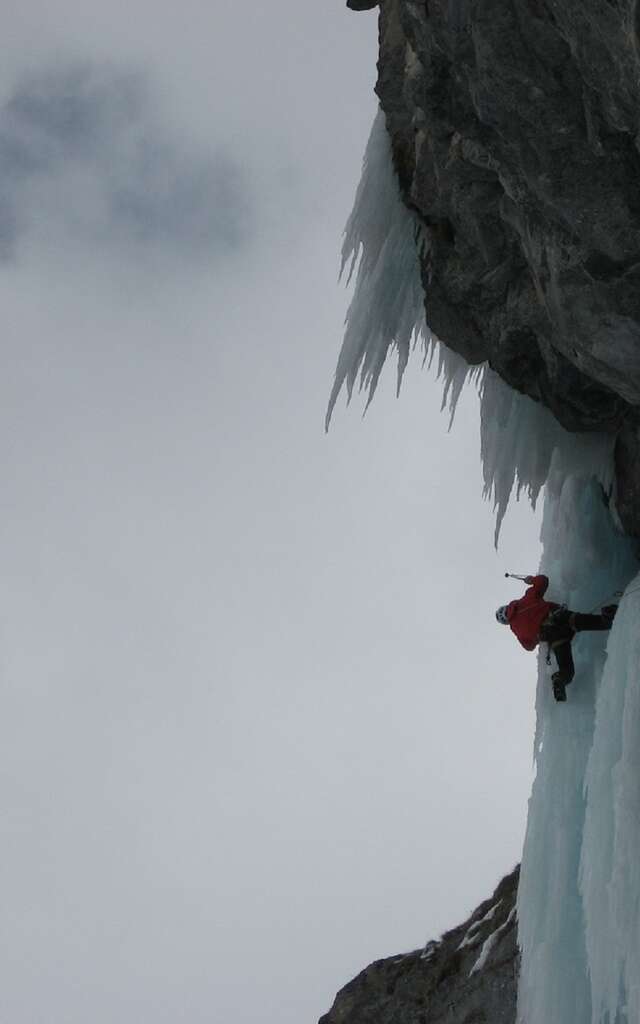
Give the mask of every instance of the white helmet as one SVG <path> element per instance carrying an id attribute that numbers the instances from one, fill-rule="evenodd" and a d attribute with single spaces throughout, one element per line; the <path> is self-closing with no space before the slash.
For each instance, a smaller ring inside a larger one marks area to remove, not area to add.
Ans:
<path id="1" fill-rule="evenodd" d="M 509 624 L 508 611 L 508 606 L 502 606 L 497 609 L 496 614 L 496 618 L 499 623 L 504 624 Z"/>

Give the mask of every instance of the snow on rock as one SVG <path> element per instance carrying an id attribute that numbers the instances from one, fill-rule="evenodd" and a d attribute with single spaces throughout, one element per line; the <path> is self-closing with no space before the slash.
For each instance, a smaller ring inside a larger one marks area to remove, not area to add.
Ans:
<path id="1" fill-rule="evenodd" d="M 489 909 L 489 910 L 483 917 L 473 922 L 468 929 L 457 949 L 461 950 L 469 946 L 476 945 L 480 940 L 479 932 L 483 925 L 492 919 L 502 902 L 501 900 Z"/>
<path id="2" fill-rule="evenodd" d="M 498 928 L 490 934 L 484 942 L 479 956 L 473 965 L 470 972 L 470 976 L 482 970 L 486 965 L 489 957 L 493 949 L 511 925 L 516 915 L 516 907 L 513 907 L 510 912 L 505 922 Z"/>
<path id="3" fill-rule="evenodd" d="M 426 943 L 420 954 L 420 959 L 428 962 L 436 955 L 439 945 L 439 941 L 431 940 Z"/>

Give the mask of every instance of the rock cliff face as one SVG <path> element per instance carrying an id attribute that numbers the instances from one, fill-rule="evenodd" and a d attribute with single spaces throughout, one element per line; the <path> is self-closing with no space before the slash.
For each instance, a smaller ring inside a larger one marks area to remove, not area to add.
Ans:
<path id="1" fill-rule="evenodd" d="M 378 0 L 347 0 L 353 10 L 379 9 L 380 43 L 377 91 L 386 119 L 403 198 L 427 227 L 430 243 L 421 260 L 428 322 L 437 336 L 473 364 L 486 360 L 512 387 L 547 405 L 566 428 L 573 431 L 603 430 L 616 435 L 617 502 L 626 531 L 640 537 L 640 3 L 636 0 Z"/>
<path id="2" fill-rule="evenodd" d="M 330 1012 L 321 1018 L 320 1024 L 460 1024 L 515 1024 L 518 960 L 516 941 L 515 901 L 518 875 L 517 869 L 502 881 L 491 898 L 480 905 L 466 922 L 423 949 L 373 963 L 338 994 Z"/>

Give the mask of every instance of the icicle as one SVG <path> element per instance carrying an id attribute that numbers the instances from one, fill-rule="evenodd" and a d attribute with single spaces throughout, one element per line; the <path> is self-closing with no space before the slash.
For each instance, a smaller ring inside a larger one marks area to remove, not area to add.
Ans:
<path id="1" fill-rule="evenodd" d="M 373 397 L 389 350 L 395 348 L 398 354 L 397 388 L 399 392 L 412 347 L 421 339 L 426 357 L 438 350 L 438 376 L 442 376 L 444 388 L 443 408 L 448 404 L 451 423 L 469 369 L 465 361 L 431 335 L 426 323 L 420 259 L 429 243 L 416 219 L 401 201 L 391 155 L 390 143 L 382 111 L 377 111 L 364 159 L 362 178 L 357 190 L 354 207 L 346 226 L 341 261 L 341 277 L 348 266 L 347 284 L 356 277 L 354 294 L 347 313 L 345 333 L 329 401 L 325 425 L 328 429 L 337 398 L 344 385 L 349 401 L 356 383 L 367 392 L 367 408 Z"/>

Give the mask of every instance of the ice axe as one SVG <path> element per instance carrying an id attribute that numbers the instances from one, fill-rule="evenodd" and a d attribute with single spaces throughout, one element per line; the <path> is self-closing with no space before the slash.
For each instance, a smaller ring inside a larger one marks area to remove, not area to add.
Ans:
<path id="1" fill-rule="evenodd" d="M 511 578 L 519 580 L 525 583 L 529 578 L 529 574 L 525 575 L 513 574 L 505 571 L 505 578 Z"/>

